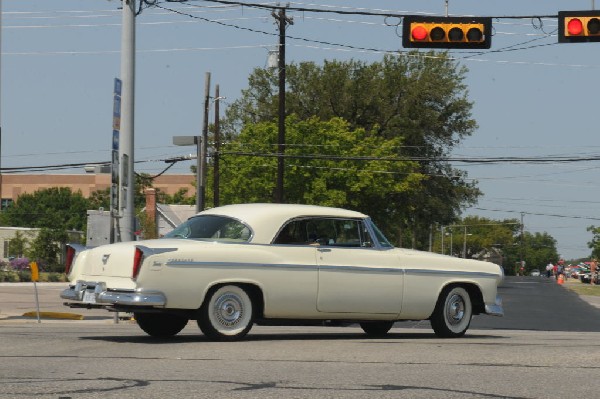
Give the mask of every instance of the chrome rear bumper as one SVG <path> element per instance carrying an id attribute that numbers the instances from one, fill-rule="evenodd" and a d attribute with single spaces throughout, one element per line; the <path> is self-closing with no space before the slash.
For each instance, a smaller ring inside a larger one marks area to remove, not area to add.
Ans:
<path id="1" fill-rule="evenodd" d="M 92 282 L 78 281 L 76 285 L 64 290 L 60 293 L 61 298 L 71 301 L 77 304 L 86 305 L 115 306 L 166 307 L 166 297 L 162 292 L 154 291 L 107 289 L 105 283 L 99 282 Z"/>

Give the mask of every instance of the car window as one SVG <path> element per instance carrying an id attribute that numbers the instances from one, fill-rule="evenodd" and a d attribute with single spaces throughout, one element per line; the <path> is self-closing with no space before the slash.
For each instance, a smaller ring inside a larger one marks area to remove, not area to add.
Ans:
<path id="1" fill-rule="evenodd" d="M 238 220 L 227 217 L 214 215 L 204 215 L 191 218 L 163 237 L 166 238 L 206 239 L 224 241 L 237 241 L 246 242 L 250 240 L 252 234 L 250 228 Z"/>
<path id="2" fill-rule="evenodd" d="M 305 218 L 291 221 L 283 227 L 274 242 L 274 244 L 313 245 L 328 246 L 351 247 L 369 247 L 373 246 L 373 241 L 362 220 L 331 218 Z"/>
<path id="3" fill-rule="evenodd" d="M 381 247 L 386 248 L 393 248 L 393 246 L 385 236 L 374 223 L 370 220 L 369 221 L 372 229 L 374 233 L 376 238 L 378 241 Z"/>

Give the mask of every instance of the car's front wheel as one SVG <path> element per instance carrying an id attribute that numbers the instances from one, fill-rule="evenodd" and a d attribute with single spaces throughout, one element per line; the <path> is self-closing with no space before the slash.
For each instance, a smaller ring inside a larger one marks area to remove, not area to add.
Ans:
<path id="1" fill-rule="evenodd" d="M 158 338 L 168 338 L 177 334 L 187 325 L 188 319 L 182 316 L 173 314 L 151 313 L 134 313 L 134 317 L 140 328 L 150 336 Z"/>
<path id="2" fill-rule="evenodd" d="M 377 337 L 381 337 L 386 335 L 393 326 L 393 322 L 389 321 L 377 321 L 373 322 L 364 322 L 360 323 L 360 326 L 365 333 L 370 336 Z"/>
<path id="3" fill-rule="evenodd" d="M 240 339 L 246 335 L 252 327 L 254 319 L 254 312 L 252 300 L 247 292 L 241 287 L 234 285 L 225 285 L 209 293 L 200 309 L 200 316 L 197 321 L 199 327 L 204 334 L 210 339 L 225 341 L 232 341 Z"/>
<path id="4" fill-rule="evenodd" d="M 442 291 L 430 320 L 434 331 L 437 336 L 445 338 L 454 338 L 463 336 L 469 327 L 472 317 L 472 305 L 470 297 L 468 293 L 463 287 L 457 286 L 449 286 Z"/>

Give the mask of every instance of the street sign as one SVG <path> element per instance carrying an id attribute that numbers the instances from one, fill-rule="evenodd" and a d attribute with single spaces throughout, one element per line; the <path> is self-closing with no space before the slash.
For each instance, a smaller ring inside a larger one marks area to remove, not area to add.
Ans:
<path id="1" fill-rule="evenodd" d="M 198 144 L 199 136 L 173 136 L 173 144 L 179 146 L 183 146 L 194 145 Z"/>

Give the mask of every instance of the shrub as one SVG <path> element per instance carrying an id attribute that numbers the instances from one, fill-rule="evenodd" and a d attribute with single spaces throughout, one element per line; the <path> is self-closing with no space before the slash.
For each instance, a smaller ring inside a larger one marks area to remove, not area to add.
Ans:
<path id="1" fill-rule="evenodd" d="M 20 280 L 19 274 L 15 271 L 9 270 L 5 271 L 0 271 L 0 282 L 19 282 Z"/>
<path id="2" fill-rule="evenodd" d="M 28 270 L 30 262 L 28 258 L 22 257 L 24 258 L 16 258 L 10 261 L 9 263 L 10 269 L 17 271 Z"/>

